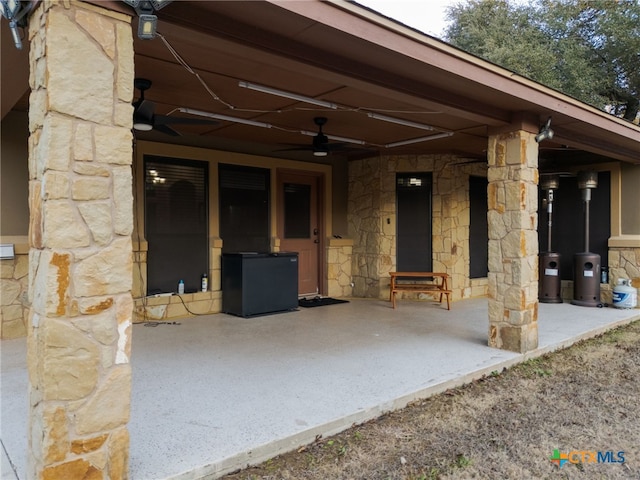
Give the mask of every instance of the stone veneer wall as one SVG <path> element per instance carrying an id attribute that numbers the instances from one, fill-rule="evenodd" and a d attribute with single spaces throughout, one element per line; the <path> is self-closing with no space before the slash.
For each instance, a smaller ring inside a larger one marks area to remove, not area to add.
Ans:
<path id="1" fill-rule="evenodd" d="M 617 283 L 617 280 L 623 278 L 632 280 L 632 286 L 640 291 L 640 247 L 609 247 L 608 257 L 609 269 L 609 284 L 612 290 Z M 640 308 L 640 301 L 637 307 Z"/>
<path id="2" fill-rule="evenodd" d="M 15 259 L 0 259 L 0 339 L 11 339 L 27 336 L 26 328 L 28 316 L 28 276 L 29 268 L 28 245 L 15 245 L 14 246 Z"/>
<path id="3" fill-rule="evenodd" d="M 489 346 L 523 353 L 538 348 L 538 237 L 537 233 L 538 183 L 538 148 L 532 133 L 521 130 L 490 136 L 488 148 L 488 208 L 489 242 L 488 248 L 489 262 L 489 299 L 488 303 L 489 319 Z"/>
<path id="4" fill-rule="evenodd" d="M 338 239 L 332 238 L 328 240 L 326 264 L 327 265 L 328 295 L 332 297 L 351 297 L 353 292 L 352 279 L 352 261 L 353 241 L 350 239 Z"/>
<path id="5" fill-rule="evenodd" d="M 450 287 L 453 291 L 453 300 L 487 294 L 487 279 L 469 279 L 469 229 L 470 219 L 469 196 L 469 175 L 486 176 L 486 166 L 481 164 L 452 165 L 459 158 L 448 155 L 420 155 L 416 156 L 386 156 L 349 162 L 349 235 L 354 240 L 352 265 L 353 271 L 353 296 L 387 299 L 389 295 L 389 272 L 396 269 L 396 173 L 433 173 L 432 193 L 433 209 L 432 229 L 433 247 L 433 270 L 447 272 L 452 276 Z M 405 293 L 406 296 L 421 297 L 419 293 Z"/>
<path id="6" fill-rule="evenodd" d="M 132 193 L 132 110 L 134 70 L 132 29 L 129 16 L 113 13 L 96 6 L 71 0 L 40 2 L 29 21 L 30 54 L 29 159 L 29 299 L 31 303 L 28 327 L 27 360 L 29 379 L 29 419 L 27 479 L 128 479 L 129 434 L 127 428 L 130 412 L 131 369 L 129 361 L 131 351 L 133 198 Z"/>
<path id="7" fill-rule="evenodd" d="M 192 315 L 201 315 L 222 312 L 221 273 L 221 264 L 222 244 L 221 240 L 217 239 L 213 241 L 214 246 L 211 250 L 210 268 L 208 274 L 209 285 L 207 292 L 198 292 L 180 295 L 149 297 L 144 296 L 145 289 L 141 286 L 146 284 L 142 276 L 146 277 L 146 251 L 140 251 L 136 252 L 137 257 L 144 261 L 134 267 L 134 274 L 139 276 L 141 280 L 134 279 L 134 286 L 137 282 L 138 288 L 134 289 L 135 303 L 134 322 L 164 321 Z"/>

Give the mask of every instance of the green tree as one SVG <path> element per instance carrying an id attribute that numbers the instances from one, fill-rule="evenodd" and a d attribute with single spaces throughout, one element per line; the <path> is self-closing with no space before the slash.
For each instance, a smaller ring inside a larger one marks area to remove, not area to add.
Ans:
<path id="1" fill-rule="evenodd" d="M 450 23 L 445 35 L 447 41 L 464 50 L 616 115 L 631 121 L 637 118 L 640 108 L 640 0 L 531 0 L 527 2 L 503 0 L 469 0 L 449 7 L 446 14 Z"/>

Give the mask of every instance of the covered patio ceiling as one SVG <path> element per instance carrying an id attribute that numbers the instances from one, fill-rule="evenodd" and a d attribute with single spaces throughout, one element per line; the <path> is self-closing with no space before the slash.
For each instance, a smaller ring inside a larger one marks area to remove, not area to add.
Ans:
<path id="1" fill-rule="evenodd" d="M 541 158 L 559 169 L 611 159 L 639 163 L 640 129 L 528 80 L 462 52 L 351 2 L 310 0 L 299 2 L 203 2 L 187 1 L 173 2 L 158 12 L 158 32 L 162 35 L 153 40 L 140 40 L 135 36 L 135 75 L 153 82 L 144 97 L 154 103 L 156 116 L 204 118 L 184 113 L 179 109 L 191 109 L 258 122 L 264 126 L 249 125 L 220 119 L 209 125 L 169 125 L 180 134 L 175 136 L 156 131 L 135 133 L 140 139 L 305 160 L 318 161 L 311 151 L 313 137 L 300 132 L 318 132 L 314 117 L 326 117 L 325 134 L 343 147 L 332 153 L 349 158 L 387 154 L 453 153 L 472 160 L 485 161 L 488 135 L 516 123 L 543 124 L 550 115 L 555 138 L 541 143 Z M 241 87 L 242 81 L 334 104 L 334 108 Z M 8 101 L 18 109 L 27 109 L 28 85 L 21 90 L 18 102 L 7 97 L 3 74 L 3 116 Z M 450 136 L 398 146 L 389 146 L 403 141 L 451 132 Z M 413 122 L 416 126 L 403 125 L 371 117 L 371 113 Z M 94 2 L 124 12 L 133 12 L 122 2 Z M 14 46 L 2 41 L 3 63 L 5 50 Z M 137 16 L 132 27 L 137 31 Z M 134 100 L 141 95 L 136 89 Z"/>

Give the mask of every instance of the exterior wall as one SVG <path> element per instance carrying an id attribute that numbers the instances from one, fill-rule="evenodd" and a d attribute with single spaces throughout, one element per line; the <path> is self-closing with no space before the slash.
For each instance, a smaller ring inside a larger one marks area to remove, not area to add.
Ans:
<path id="1" fill-rule="evenodd" d="M 612 289 L 617 283 L 617 280 L 623 278 L 632 280 L 632 286 L 640 290 L 640 247 L 610 247 L 608 257 L 609 261 L 610 285 Z"/>
<path id="2" fill-rule="evenodd" d="M 2 119 L 1 137 L 1 148 L 0 205 L 2 205 L 2 215 L 0 215 L 0 230 L 3 236 L 27 235 L 29 223 L 28 190 L 28 181 L 29 177 L 28 166 L 28 117 L 27 113 L 14 111 L 8 113 L 6 117 Z"/>
<path id="3" fill-rule="evenodd" d="M 0 205 L 2 209 L 0 216 L 0 231 L 2 235 L 0 243 L 14 244 L 15 259 L 0 260 L 0 338 L 7 339 L 27 336 L 26 329 L 29 305 L 28 298 L 28 236 L 29 220 L 28 191 L 29 178 L 28 159 L 28 143 L 29 125 L 27 113 L 14 111 L 9 113 L 3 118 L 0 138 L 1 146 Z"/>
<path id="4" fill-rule="evenodd" d="M 353 291 L 352 278 L 352 259 L 353 243 L 351 239 L 339 239 L 329 238 L 326 258 L 327 268 L 328 295 L 334 297 L 347 297 L 351 296 Z"/>
<path id="5" fill-rule="evenodd" d="M 5 339 L 17 338 L 26 336 L 27 332 L 26 328 L 28 316 L 28 275 L 29 267 L 28 244 L 14 244 L 15 259 L 0 259 L 0 338 Z"/>
<path id="6" fill-rule="evenodd" d="M 389 295 L 389 272 L 396 269 L 396 173 L 429 172 L 433 174 L 432 205 L 433 270 L 448 272 L 452 277 L 450 286 L 454 300 L 487 294 L 487 279 L 469 279 L 469 226 L 470 222 L 469 195 L 469 175 L 486 176 L 486 165 L 473 163 L 456 165 L 452 164 L 458 157 L 447 155 L 423 155 L 419 156 L 387 156 L 349 162 L 349 234 L 354 240 L 352 267 L 353 271 L 354 296 L 386 299 Z M 404 293 L 408 297 L 421 297 L 420 293 Z"/>
<path id="7" fill-rule="evenodd" d="M 279 169 L 309 171 L 322 174 L 324 189 L 321 196 L 324 201 L 323 210 L 324 230 L 326 234 L 323 258 L 325 262 L 323 293 L 334 296 L 351 296 L 351 277 L 350 264 L 351 240 L 333 238 L 334 225 L 342 226 L 345 206 L 335 204 L 334 199 L 344 197 L 333 191 L 335 174 L 333 165 L 288 160 L 184 146 L 145 142 L 141 141 L 137 143 L 136 158 L 137 181 L 135 190 L 136 200 L 136 227 L 133 234 L 135 259 L 134 272 L 134 282 L 135 322 L 164 321 L 196 315 L 222 312 L 221 267 L 222 240 L 219 236 L 217 172 L 220 163 L 271 169 L 271 234 L 270 245 L 273 252 L 280 250 L 280 239 L 277 235 L 277 175 Z M 209 210 L 210 266 L 208 274 L 209 286 L 208 292 L 199 292 L 178 296 L 146 296 L 146 266 L 147 244 L 144 234 L 144 180 L 143 168 L 145 155 L 154 155 L 184 159 L 209 161 Z M 339 219 L 333 218 L 337 210 Z"/>
<path id="8" fill-rule="evenodd" d="M 640 208 L 637 207 L 640 203 L 638 188 L 640 184 L 640 165 L 622 164 L 621 167 L 621 234 L 626 235 L 635 235 L 640 238 Z M 640 239 L 637 239 L 639 247 L 640 245 Z"/>

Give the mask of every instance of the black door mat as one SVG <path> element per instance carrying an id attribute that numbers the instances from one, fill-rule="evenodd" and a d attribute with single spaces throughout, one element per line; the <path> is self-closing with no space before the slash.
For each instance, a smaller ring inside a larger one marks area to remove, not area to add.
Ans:
<path id="1" fill-rule="evenodd" d="M 346 300 L 335 299 L 330 297 L 321 298 L 323 297 L 314 297 L 316 298 L 304 299 L 299 299 L 298 303 L 300 307 L 308 308 L 328 305 L 344 303 L 350 303 Z"/>

